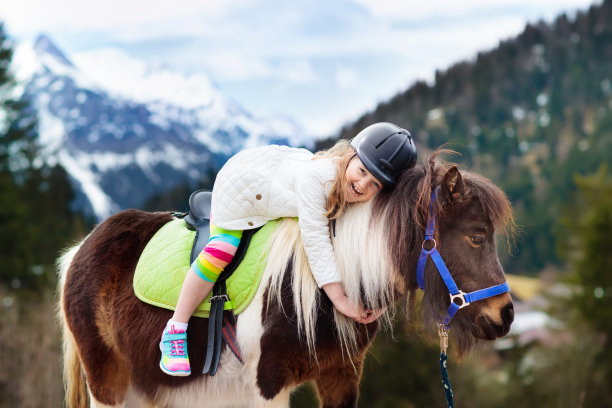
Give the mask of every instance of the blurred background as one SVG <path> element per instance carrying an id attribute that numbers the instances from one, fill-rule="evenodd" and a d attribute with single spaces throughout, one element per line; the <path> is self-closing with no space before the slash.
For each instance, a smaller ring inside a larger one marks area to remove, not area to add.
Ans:
<path id="1" fill-rule="evenodd" d="M 612 407 L 612 169 L 612 0 L 432 1 L 425 3 L 373 0 L 310 1 L 303 4 L 265 0 L 195 1 L 172 5 L 138 0 L 97 2 L 23 0 L 4 3 L 0 9 L 0 362 L 0 407 L 57 407 L 62 405 L 60 337 L 55 315 L 57 282 L 54 261 L 62 249 L 84 237 L 99 221 L 125 208 L 186 211 L 189 194 L 197 188 L 211 188 L 216 172 L 230 156 L 245 148 L 274 143 L 305 147 L 314 151 L 331 146 L 339 137 L 349 138 L 372 122 L 389 121 L 411 130 L 422 158 L 443 144 L 459 152 L 459 166 L 488 176 L 510 196 L 520 230 L 510 247 L 500 241 L 500 254 L 515 301 L 516 320 L 508 337 L 484 345 L 459 363 L 451 351 L 449 370 L 457 407 Z M 417 324 L 407 330 L 400 321 L 395 328 L 378 336 L 366 362 L 360 394 L 361 407 L 446 406 L 439 376 L 437 339 Z M 292 408 L 317 406 L 312 390 L 308 384 L 293 395 Z"/>

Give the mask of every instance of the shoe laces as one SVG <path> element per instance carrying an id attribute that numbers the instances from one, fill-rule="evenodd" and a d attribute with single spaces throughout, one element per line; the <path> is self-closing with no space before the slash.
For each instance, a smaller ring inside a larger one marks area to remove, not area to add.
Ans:
<path id="1" fill-rule="evenodd" d="M 170 340 L 171 349 L 169 354 L 174 357 L 185 357 L 185 349 L 184 345 L 185 341 L 183 340 Z M 184 333 L 184 331 L 175 329 L 172 325 L 169 331 L 169 334 L 179 334 Z"/>

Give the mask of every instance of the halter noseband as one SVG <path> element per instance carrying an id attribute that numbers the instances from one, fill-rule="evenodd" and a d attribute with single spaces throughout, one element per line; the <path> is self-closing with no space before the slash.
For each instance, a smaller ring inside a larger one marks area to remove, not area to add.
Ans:
<path id="1" fill-rule="evenodd" d="M 440 187 L 438 186 L 433 191 L 429 208 L 429 217 L 424 241 L 422 245 L 422 250 L 417 263 L 417 282 L 419 286 L 423 291 L 425 290 L 424 273 L 425 267 L 428 257 L 431 257 L 449 292 L 450 298 L 450 305 L 447 311 L 447 315 L 442 323 L 445 329 L 449 329 L 451 320 L 459 309 L 467 306 L 473 302 L 495 296 L 510 291 L 509 286 L 507 282 L 487 288 L 478 290 L 468 293 L 459 290 L 449 271 L 436 247 L 437 245 L 434 235 L 436 219 L 433 210 L 433 203 Z M 429 241 L 433 242 L 433 247 L 429 250 L 425 250 L 425 244 Z"/>

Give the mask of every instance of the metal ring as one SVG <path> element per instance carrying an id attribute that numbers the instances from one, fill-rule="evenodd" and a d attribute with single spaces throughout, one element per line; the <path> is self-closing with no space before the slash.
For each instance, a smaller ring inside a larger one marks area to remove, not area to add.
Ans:
<path id="1" fill-rule="evenodd" d="M 437 247 L 437 243 L 435 239 L 431 238 L 432 239 L 425 239 L 422 244 L 422 250 L 429 252 Z M 428 242 L 430 242 L 433 241 L 433 246 L 432 248 L 428 250 L 424 248 L 425 243 Z"/>

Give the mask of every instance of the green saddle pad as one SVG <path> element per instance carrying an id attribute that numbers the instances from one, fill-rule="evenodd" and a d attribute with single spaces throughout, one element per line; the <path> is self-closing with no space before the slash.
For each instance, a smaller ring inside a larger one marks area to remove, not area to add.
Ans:
<path id="1" fill-rule="evenodd" d="M 195 238 L 195 231 L 188 229 L 184 220 L 176 219 L 165 224 L 153 237 L 146 246 L 137 265 L 133 281 L 135 294 L 140 300 L 153 305 L 171 310 L 175 309 L 181 288 L 186 275 L 190 267 L 190 257 L 192 245 Z M 226 309 L 233 308 L 235 315 L 244 310 L 252 299 L 259 286 L 264 268 L 266 263 L 267 255 L 264 251 L 269 237 L 280 221 L 270 221 L 253 235 L 248 249 L 242 261 L 227 281 L 227 292 L 231 302 L 226 303 Z M 210 309 L 210 294 L 198 307 L 193 315 L 208 318 Z"/>

